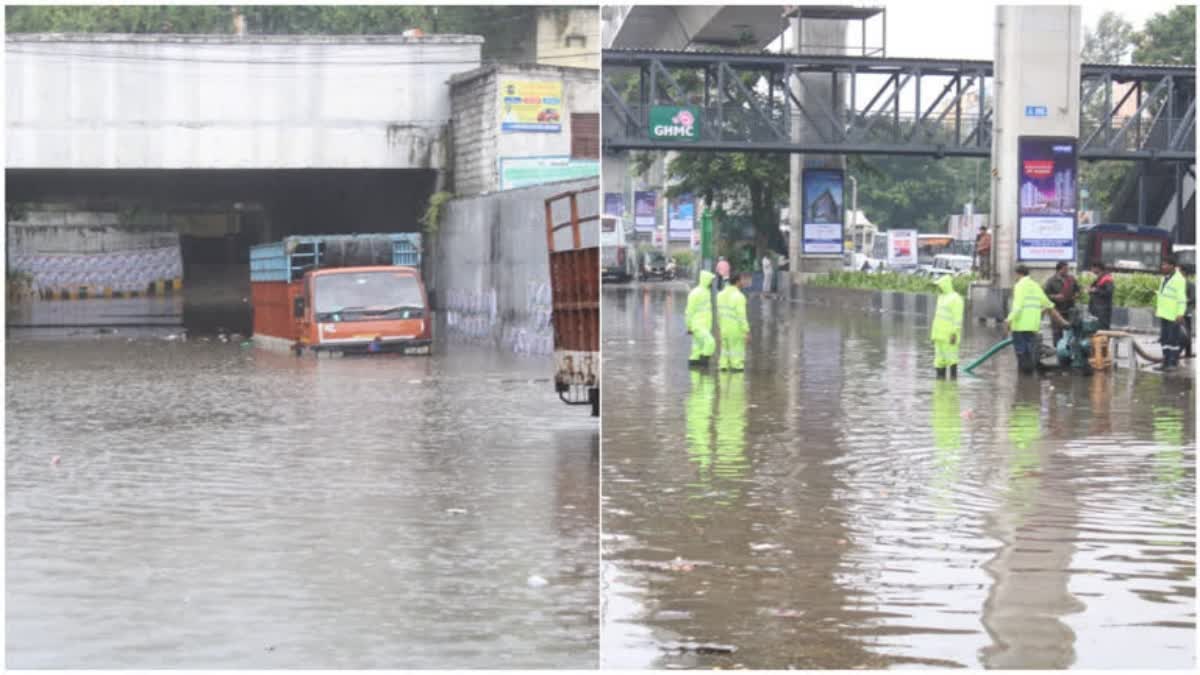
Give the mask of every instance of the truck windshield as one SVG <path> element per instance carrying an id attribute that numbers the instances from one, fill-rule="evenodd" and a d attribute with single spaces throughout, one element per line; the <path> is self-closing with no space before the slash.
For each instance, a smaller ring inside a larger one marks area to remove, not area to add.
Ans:
<path id="1" fill-rule="evenodd" d="M 337 321 L 391 318 L 418 318 L 423 315 L 424 303 L 416 278 L 410 275 L 391 272 L 362 272 L 324 275 L 315 278 L 314 309 L 318 321 Z"/>

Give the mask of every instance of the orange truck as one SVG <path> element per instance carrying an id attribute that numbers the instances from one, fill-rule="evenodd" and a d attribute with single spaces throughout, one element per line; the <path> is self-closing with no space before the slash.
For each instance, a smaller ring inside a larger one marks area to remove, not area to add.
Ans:
<path id="1" fill-rule="evenodd" d="M 260 346 L 321 355 L 392 352 L 429 354 L 432 341 L 432 319 L 420 273 L 421 246 L 420 233 L 291 236 L 277 242 L 252 246 L 250 260 L 251 293 L 254 341 Z"/>
<path id="2" fill-rule="evenodd" d="M 592 416 L 598 416 L 600 403 L 599 374 L 599 294 L 600 290 L 598 186 L 587 189 L 562 193 L 545 199 L 545 214 L 550 276 L 556 371 L 554 385 L 561 400 L 570 405 L 591 405 Z M 595 215 L 580 216 L 581 207 Z M 585 229 L 591 229 L 590 235 L 585 237 Z"/>

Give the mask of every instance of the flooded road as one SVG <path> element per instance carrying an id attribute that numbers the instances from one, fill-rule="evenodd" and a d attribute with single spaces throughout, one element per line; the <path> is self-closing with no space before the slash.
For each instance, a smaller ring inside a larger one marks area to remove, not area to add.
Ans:
<path id="1" fill-rule="evenodd" d="M 552 362 L 453 344 L 432 357 L 298 359 L 226 343 L 179 342 L 123 329 L 116 335 L 68 335 L 79 331 L 10 332 L 7 348 L 7 658 L 14 668 L 595 668 L 598 642 L 597 565 L 598 431 L 587 410 L 559 404 L 550 382 Z"/>
<path id="2" fill-rule="evenodd" d="M 683 320 L 686 292 L 651 285 L 604 289 L 602 664 L 607 668 L 718 667 L 780 668 L 943 667 L 1030 668 L 1187 668 L 1195 666 L 1195 402 L 1191 379 L 1125 371 L 1088 377 L 1058 376 L 1018 381 L 1011 349 L 957 382 L 935 382 L 926 318 L 847 312 L 811 305 L 748 301 L 752 335 L 745 374 L 689 371 Z M 962 352 L 964 364 L 1001 338 L 998 331 L 970 325 Z"/>

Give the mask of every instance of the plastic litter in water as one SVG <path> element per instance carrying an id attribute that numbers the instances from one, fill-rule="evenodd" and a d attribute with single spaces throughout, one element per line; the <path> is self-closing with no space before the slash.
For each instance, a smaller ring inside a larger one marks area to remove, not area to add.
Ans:
<path id="1" fill-rule="evenodd" d="M 538 575 L 530 575 L 527 580 L 527 585 L 532 588 L 539 588 L 547 586 L 549 583 L 546 579 Z"/>
<path id="2" fill-rule="evenodd" d="M 50 464 L 53 466 L 59 465 L 61 461 L 61 456 L 59 455 L 54 455 L 51 459 Z"/>

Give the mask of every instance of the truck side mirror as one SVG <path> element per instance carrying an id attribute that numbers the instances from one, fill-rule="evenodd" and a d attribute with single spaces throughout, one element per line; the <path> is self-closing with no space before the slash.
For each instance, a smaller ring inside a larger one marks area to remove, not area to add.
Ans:
<path id="1" fill-rule="evenodd" d="M 304 317 L 305 313 L 305 300 L 303 296 L 296 296 L 293 301 L 293 307 L 294 317 L 299 319 Z"/>

